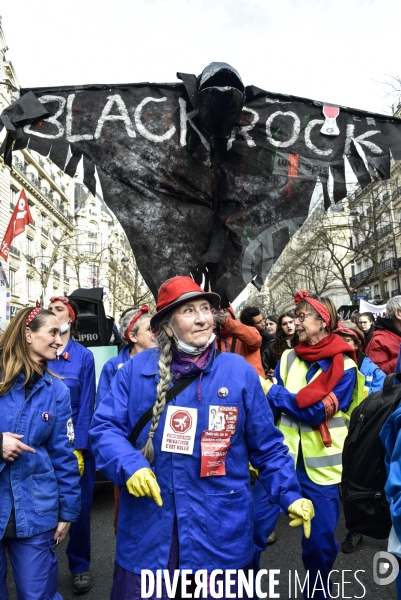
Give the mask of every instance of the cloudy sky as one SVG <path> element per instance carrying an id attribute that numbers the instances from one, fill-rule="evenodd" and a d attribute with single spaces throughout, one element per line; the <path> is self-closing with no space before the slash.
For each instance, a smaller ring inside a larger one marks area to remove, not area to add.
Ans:
<path id="1" fill-rule="evenodd" d="M 36 3 L 26 0 L 4 3 L 0 10 L 3 28 L 9 48 L 7 58 L 12 61 L 22 87 L 50 86 L 71 84 L 175 81 L 177 71 L 199 74 L 207 64 L 213 61 L 227 61 L 239 71 L 245 85 L 253 84 L 266 90 L 292 94 L 378 112 L 388 112 L 392 100 L 385 96 L 383 82 L 391 76 L 401 76 L 401 61 L 399 47 L 400 0 L 233 0 L 72 0 L 62 2 Z"/>

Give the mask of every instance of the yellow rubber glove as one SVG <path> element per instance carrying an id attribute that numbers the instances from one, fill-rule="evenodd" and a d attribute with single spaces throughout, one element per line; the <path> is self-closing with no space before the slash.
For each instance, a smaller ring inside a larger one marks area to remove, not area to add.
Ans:
<path id="1" fill-rule="evenodd" d="M 271 381 L 260 376 L 259 377 L 263 390 L 266 395 L 270 389 L 271 386 L 273 385 Z"/>
<path id="2" fill-rule="evenodd" d="M 84 472 L 84 462 L 83 451 L 78 449 L 77 449 L 73 451 L 76 457 L 77 457 L 79 471 L 81 478 Z"/>
<path id="3" fill-rule="evenodd" d="M 137 497 L 146 496 L 153 498 L 158 506 L 162 506 L 162 501 L 158 484 L 155 476 L 151 469 L 147 468 L 141 468 L 134 473 L 128 480 L 126 483 L 127 488 L 130 493 Z"/>
<path id="4" fill-rule="evenodd" d="M 304 528 L 304 534 L 306 538 L 310 538 L 311 528 L 311 520 L 314 516 L 314 508 L 312 503 L 309 499 L 301 498 L 291 504 L 288 509 L 289 517 L 293 520 L 288 524 L 293 527 L 299 526 L 303 524 Z"/>
<path id="5" fill-rule="evenodd" d="M 251 481 L 256 481 L 259 477 L 259 471 L 252 466 L 250 462 L 249 465 L 249 469 L 250 473 Z"/>

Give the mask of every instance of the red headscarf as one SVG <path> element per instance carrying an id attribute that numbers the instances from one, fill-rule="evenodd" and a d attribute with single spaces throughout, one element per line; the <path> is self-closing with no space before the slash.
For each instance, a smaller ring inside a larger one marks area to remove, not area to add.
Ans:
<path id="1" fill-rule="evenodd" d="M 136 322 L 139 318 L 141 316 L 145 313 L 149 313 L 149 306 L 145 304 L 141 306 L 141 307 L 135 314 L 129 324 L 125 332 L 124 336 L 125 340 L 129 343 L 131 343 L 131 340 L 129 336 L 132 331 L 134 326 Z"/>
<path id="2" fill-rule="evenodd" d="M 75 313 L 73 309 L 69 303 L 69 301 L 68 297 L 62 296 L 54 296 L 50 298 L 50 303 L 54 302 L 59 301 L 66 305 L 67 308 L 70 315 L 71 321 L 73 323 L 75 323 L 76 317 Z"/>

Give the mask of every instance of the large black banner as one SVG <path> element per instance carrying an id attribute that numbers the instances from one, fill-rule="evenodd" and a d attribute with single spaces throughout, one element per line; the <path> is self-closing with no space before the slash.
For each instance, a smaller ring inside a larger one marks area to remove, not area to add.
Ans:
<path id="1" fill-rule="evenodd" d="M 394 159 L 401 159 L 401 120 L 343 107 L 338 108 L 311 100 L 268 92 L 252 86 L 245 88 L 237 72 L 224 63 L 211 63 L 200 76 L 177 74 L 183 83 L 162 84 L 95 85 L 21 90 L 21 98 L 2 113 L 0 125 L 8 129 L 2 148 L 7 163 L 11 164 L 11 149 L 29 147 L 54 161 L 59 168 L 73 176 L 82 156 L 84 166 L 84 183 L 95 194 L 95 167 L 100 179 L 105 201 L 116 215 L 126 232 L 142 275 L 154 294 L 164 280 L 177 274 L 190 274 L 199 282 L 204 282 L 231 301 L 251 281 L 259 286 L 291 236 L 305 220 L 317 178 L 322 183 L 326 208 L 330 203 L 327 185 L 330 173 L 333 179 L 333 197 L 336 202 L 346 196 L 345 155 L 362 187 L 378 178 L 387 179 L 390 173 L 390 152 Z"/>

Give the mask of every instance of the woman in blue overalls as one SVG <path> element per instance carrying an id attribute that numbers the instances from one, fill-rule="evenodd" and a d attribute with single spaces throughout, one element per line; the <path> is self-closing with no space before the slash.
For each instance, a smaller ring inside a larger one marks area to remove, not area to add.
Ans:
<path id="1" fill-rule="evenodd" d="M 312 503 L 301 498 L 292 462 L 282 442 L 283 438 L 274 425 L 257 373 L 241 356 L 225 352 L 217 356 L 214 345 L 212 304 L 217 307 L 221 298 L 216 294 L 204 292 L 191 278 L 177 276 L 165 282 L 159 290 L 157 312 L 150 324 L 158 330 L 158 347 L 145 350 L 124 364 L 114 377 L 109 394 L 103 399 L 93 417 L 91 437 L 98 466 L 122 490 L 118 523 L 116 561 L 111 599 L 141 598 L 141 570 L 150 569 L 154 574 L 159 569 L 185 569 L 213 571 L 217 569 L 248 570 L 254 553 L 252 507 L 248 461 L 259 470 L 259 476 L 273 500 L 295 517 L 296 525 L 305 522 L 308 530 L 313 512 Z M 166 394 L 172 384 L 183 383 L 189 377 L 195 380 L 166 406 Z M 134 445 L 128 440 L 133 427 L 149 409 L 150 421 L 146 419 Z M 224 430 L 213 430 L 214 416 L 219 412 L 223 416 Z M 165 586 L 162 598 L 168 598 Z M 217 443 L 220 450 L 213 450 Z"/>
<path id="2" fill-rule="evenodd" d="M 58 578 L 57 556 L 54 547 L 65 538 L 72 522 L 78 519 L 80 508 L 79 472 L 76 458 L 73 453 L 74 445 L 69 391 L 60 380 L 48 373 L 47 364 L 53 359 L 62 343 L 59 332 L 59 323 L 51 312 L 38 307 L 19 310 L 0 339 L 0 413 L 0 599 L 8 599 L 7 582 L 7 562 L 4 547 L 7 542 L 18 598 L 25 600 L 62 600 L 57 590 Z"/>
<path id="3" fill-rule="evenodd" d="M 51 297 L 49 308 L 56 316 L 60 324 L 62 344 L 57 354 L 57 358 L 49 363 L 49 368 L 55 373 L 63 377 L 63 381 L 70 391 L 71 397 L 72 420 L 75 432 L 75 446 L 81 474 L 80 484 L 81 488 L 81 511 L 79 519 L 71 528 L 67 552 L 69 567 L 73 577 L 72 587 L 75 594 L 84 594 L 92 587 L 92 580 L 89 572 L 90 564 L 90 515 L 96 471 L 94 458 L 90 448 L 88 434 L 95 403 L 95 369 L 93 353 L 72 339 L 72 333 L 76 319 L 77 309 L 74 304 L 69 302 L 67 297 Z"/>

